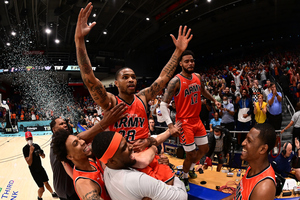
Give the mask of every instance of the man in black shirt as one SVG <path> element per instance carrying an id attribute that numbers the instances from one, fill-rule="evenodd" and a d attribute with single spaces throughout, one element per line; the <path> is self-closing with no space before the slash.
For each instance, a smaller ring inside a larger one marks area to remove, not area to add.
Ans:
<path id="1" fill-rule="evenodd" d="M 42 200 L 42 196 L 45 190 L 44 187 L 44 184 L 51 194 L 54 198 L 58 197 L 57 195 L 52 189 L 48 182 L 48 177 L 46 172 L 42 166 L 40 157 L 45 158 L 45 155 L 43 151 L 38 144 L 36 144 L 32 143 L 32 136 L 31 132 L 27 131 L 25 134 L 25 137 L 28 144 L 26 144 L 23 148 L 23 154 L 27 163 L 28 163 L 31 174 L 34 180 L 38 186 L 39 187 L 38 192 L 38 200 Z"/>

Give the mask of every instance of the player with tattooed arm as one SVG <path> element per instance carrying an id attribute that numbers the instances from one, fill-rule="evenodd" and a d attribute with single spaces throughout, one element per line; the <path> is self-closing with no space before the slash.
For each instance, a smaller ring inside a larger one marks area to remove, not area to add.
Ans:
<path id="1" fill-rule="evenodd" d="M 183 164 L 183 181 L 188 192 L 189 188 L 188 173 L 192 179 L 197 177 L 194 170 L 195 165 L 209 149 L 207 136 L 205 128 L 200 119 L 201 103 L 201 94 L 213 102 L 218 108 L 222 105 L 213 98 L 211 94 L 204 88 L 204 84 L 201 84 L 200 74 L 194 73 L 195 62 L 194 59 L 194 55 L 192 51 L 186 50 L 182 54 L 179 60 L 179 64 L 183 70 L 173 78 L 169 83 L 167 89 L 160 107 L 162 113 L 165 118 L 171 134 L 175 133 L 180 134 L 180 141 L 186 153 L 186 158 Z M 170 102 L 173 96 L 175 101 L 176 109 L 176 121 L 181 121 L 183 132 L 179 133 L 178 129 L 175 129 L 167 110 L 167 106 Z M 198 150 L 196 150 L 196 145 L 198 146 Z"/>
<path id="2" fill-rule="evenodd" d="M 148 87 L 135 94 L 137 81 L 136 76 L 133 70 L 129 68 L 123 68 L 117 71 L 115 79 L 115 85 L 117 86 L 119 94 L 116 96 L 106 91 L 100 80 L 96 78 L 92 70 L 90 61 L 87 52 L 84 38 L 96 24 L 94 21 L 91 25 L 87 25 L 87 20 L 92 10 L 92 6 L 90 2 L 86 8 L 81 10 L 78 19 L 75 35 L 75 40 L 78 64 L 79 65 L 82 78 L 90 93 L 95 102 L 105 110 L 108 108 L 109 103 L 111 103 L 112 107 L 122 102 L 126 103 L 127 111 L 126 109 L 127 116 L 109 127 L 110 131 L 120 132 L 127 141 L 130 142 L 136 141 L 139 139 L 143 139 L 148 142 L 151 141 L 155 142 L 155 139 L 148 139 L 149 132 L 148 121 L 146 112 L 147 108 L 147 102 L 152 99 L 154 99 L 172 77 L 178 64 L 179 58 L 182 53 L 187 47 L 189 42 L 192 38 L 191 29 L 188 30 L 186 26 L 183 29 L 180 25 L 177 40 L 172 34 L 171 37 L 176 48 L 172 56 L 166 65 L 162 70 L 159 76 L 150 87 Z M 173 176 L 160 179 L 166 182 L 171 180 Z M 179 131 L 179 127 L 175 128 Z M 154 158 L 154 162 L 158 162 Z M 144 171 L 148 174 L 149 171 Z M 169 133 L 165 135 L 169 136 Z"/>

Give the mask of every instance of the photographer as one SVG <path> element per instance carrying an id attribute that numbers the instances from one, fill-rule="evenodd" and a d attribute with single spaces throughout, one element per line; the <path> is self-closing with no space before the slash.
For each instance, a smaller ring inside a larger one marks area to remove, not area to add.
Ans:
<path id="1" fill-rule="evenodd" d="M 46 173 L 46 172 L 42 166 L 40 157 L 45 158 L 45 155 L 43 151 L 38 144 L 34 144 L 33 142 L 32 135 L 30 131 L 25 132 L 25 138 L 27 142 L 27 143 L 23 148 L 23 154 L 28 165 L 32 176 L 39 188 L 38 191 L 38 200 L 42 200 L 42 196 L 45 190 L 44 187 L 44 184 L 51 194 L 53 198 L 58 198 L 57 194 L 54 192 L 48 182 L 48 177 Z"/>
<path id="2" fill-rule="evenodd" d="M 222 166 L 225 161 L 225 157 L 227 157 L 230 155 L 228 154 L 231 146 L 232 139 L 231 135 L 228 130 L 219 125 L 218 125 L 213 128 L 213 134 L 211 134 L 208 136 L 208 140 L 209 150 L 207 154 L 207 157 L 210 157 L 213 161 L 213 158 L 216 154 L 218 158 L 218 162 L 217 171 L 219 172 L 221 170 Z"/>

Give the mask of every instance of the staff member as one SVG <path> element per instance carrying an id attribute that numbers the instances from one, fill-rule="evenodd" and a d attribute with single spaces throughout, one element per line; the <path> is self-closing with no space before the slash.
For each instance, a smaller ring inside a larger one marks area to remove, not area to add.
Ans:
<path id="1" fill-rule="evenodd" d="M 45 158 L 45 155 L 43 151 L 38 144 L 33 143 L 32 134 L 28 130 L 25 134 L 25 138 L 27 142 L 27 143 L 23 148 L 23 154 L 28 165 L 32 176 L 39 188 L 38 191 L 38 200 L 42 200 L 42 196 L 45 190 L 44 187 L 44 184 L 52 195 L 52 197 L 58 198 L 58 196 L 52 189 L 48 182 L 49 180 L 46 172 L 41 163 L 41 161 L 40 157 Z"/>

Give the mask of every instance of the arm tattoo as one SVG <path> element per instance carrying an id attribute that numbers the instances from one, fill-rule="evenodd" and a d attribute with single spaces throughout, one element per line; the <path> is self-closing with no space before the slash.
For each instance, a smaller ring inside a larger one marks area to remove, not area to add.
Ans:
<path id="1" fill-rule="evenodd" d="M 167 91 L 164 97 L 163 101 L 166 102 L 170 102 L 173 96 L 176 96 L 174 95 L 178 92 L 176 87 L 179 82 L 179 79 L 176 77 L 175 77 L 169 82 L 168 86 Z"/>
<path id="2" fill-rule="evenodd" d="M 138 95 L 143 96 L 145 96 L 145 89 L 141 90 L 138 94 Z"/>
<path id="3" fill-rule="evenodd" d="M 77 55 L 78 65 L 79 65 L 81 70 L 83 74 L 90 74 L 92 71 L 91 65 L 86 51 L 85 50 L 81 48 L 77 48 Z"/>
<path id="4" fill-rule="evenodd" d="M 170 60 L 167 64 L 163 69 L 163 70 L 166 74 L 166 76 L 170 79 L 171 79 L 173 75 L 178 64 L 178 60 L 179 58 L 177 56 L 173 55 L 172 56 Z"/>
<path id="5" fill-rule="evenodd" d="M 149 95 L 150 93 L 151 99 L 155 97 L 161 90 L 162 89 L 161 84 L 156 81 L 150 86 L 149 90 L 147 90 L 147 91 Z"/>
<path id="6" fill-rule="evenodd" d="M 89 192 L 83 197 L 83 200 L 102 200 L 102 199 L 99 195 L 97 191 L 98 190 L 93 190 Z"/>
<path id="7" fill-rule="evenodd" d="M 99 80 L 97 85 L 92 84 L 89 79 L 88 78 L 88 82 L 93 85 L 91 85 L 90 89 L 90 93 L 94 100 L 99 100 L 100 98 L 100 103 L 104 103 L 107 97 L 107 93 L 105 89 Z"/>

